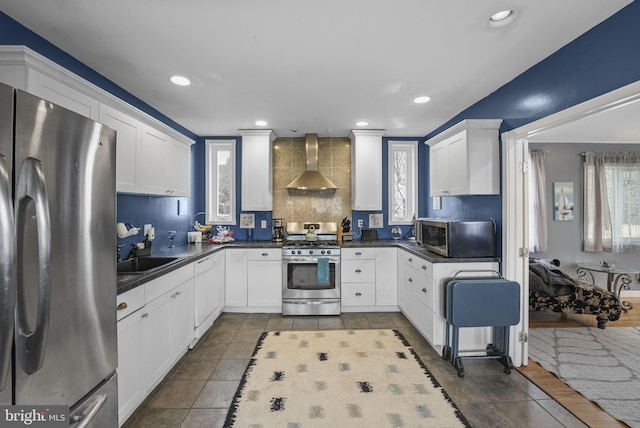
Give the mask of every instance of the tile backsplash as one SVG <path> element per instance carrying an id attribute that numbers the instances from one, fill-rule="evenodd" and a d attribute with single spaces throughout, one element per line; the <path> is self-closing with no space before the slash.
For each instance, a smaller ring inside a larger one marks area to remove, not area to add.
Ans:
<path id="1" fill-rule="evenodd" d="M 333 182 L 338 188 L 334 190 L 323 190 L 319 191 L 286 189 L 287 185 L 305 171 L 306 166 L 305 145 L 305 137 L 284 137 L 275 139 L 273 145 L 273 218 L 284 218 L 286 222 L 301 221 L 327 222 L 332 221 L 339 223 L 343 217 L 351 218 L 351 140 L 347 137 L 319 137 L 318 142 L 318 170 Z"/>

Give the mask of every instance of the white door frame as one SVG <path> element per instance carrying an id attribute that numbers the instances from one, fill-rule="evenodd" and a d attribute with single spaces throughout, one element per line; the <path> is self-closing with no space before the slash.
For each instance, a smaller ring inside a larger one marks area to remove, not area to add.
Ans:
<path id="1" fill-rule="evenodd" d="M 528 301 L 529 290 L 528 271 L 528 191 L 528 143 L 536 141 L 536 137 L 551 129 L 609 110 L 640 100 L 640 81 L 638 81 L 531 123 L 502 134 L 502 273 L 505 278 L 516 281 L 521 284 L 522 302 L 520 323 L 510 331 L 510 352 L 515 366 L 528 365 L 528 345 L 519 341 L 520 333 L 528 333 L 529 306 Z"/>

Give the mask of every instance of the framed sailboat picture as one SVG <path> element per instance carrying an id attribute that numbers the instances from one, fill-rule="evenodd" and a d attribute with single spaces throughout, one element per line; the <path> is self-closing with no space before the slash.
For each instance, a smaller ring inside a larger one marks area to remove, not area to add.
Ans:
<path id="1" fill-rule="evenodd" d="M 574 216 L 574 197 L 573 182 L 554 182 L 554 221 L 564 221 L 573 220 Z"/>

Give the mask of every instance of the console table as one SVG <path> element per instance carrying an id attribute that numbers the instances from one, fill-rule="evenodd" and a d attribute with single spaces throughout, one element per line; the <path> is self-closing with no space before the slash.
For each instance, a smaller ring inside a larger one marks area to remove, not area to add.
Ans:
<path id="1" fill-rule="evenodd" d="M 634 307 L 630 301 L 621 301 L 620 298 L 621 289 L 630 290 L 630 283 L 632 282 L 631 275 L 636 275 L 640 273 L 640 270 L 636 269 L 621 267 L 606 267 L 599 264 L 586 264 L 577 264 L 577 276 L 586 280 L 588 276 L 594 285 L 595 281 L 593 273 L 596 272 L 607 274 L 607 290 L 614 293 L 620 302 L 622 310 L 626 312 Z"/>

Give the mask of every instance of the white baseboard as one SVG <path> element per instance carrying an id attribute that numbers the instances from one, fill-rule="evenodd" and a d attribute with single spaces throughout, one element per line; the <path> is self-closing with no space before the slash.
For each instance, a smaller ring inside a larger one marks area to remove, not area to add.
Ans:
<path id="1" fill-rule="evenodd" d="M 622 290 L 621 295 L 622 298 L 629 297 L 640 297 L 640 290 Z"/>

